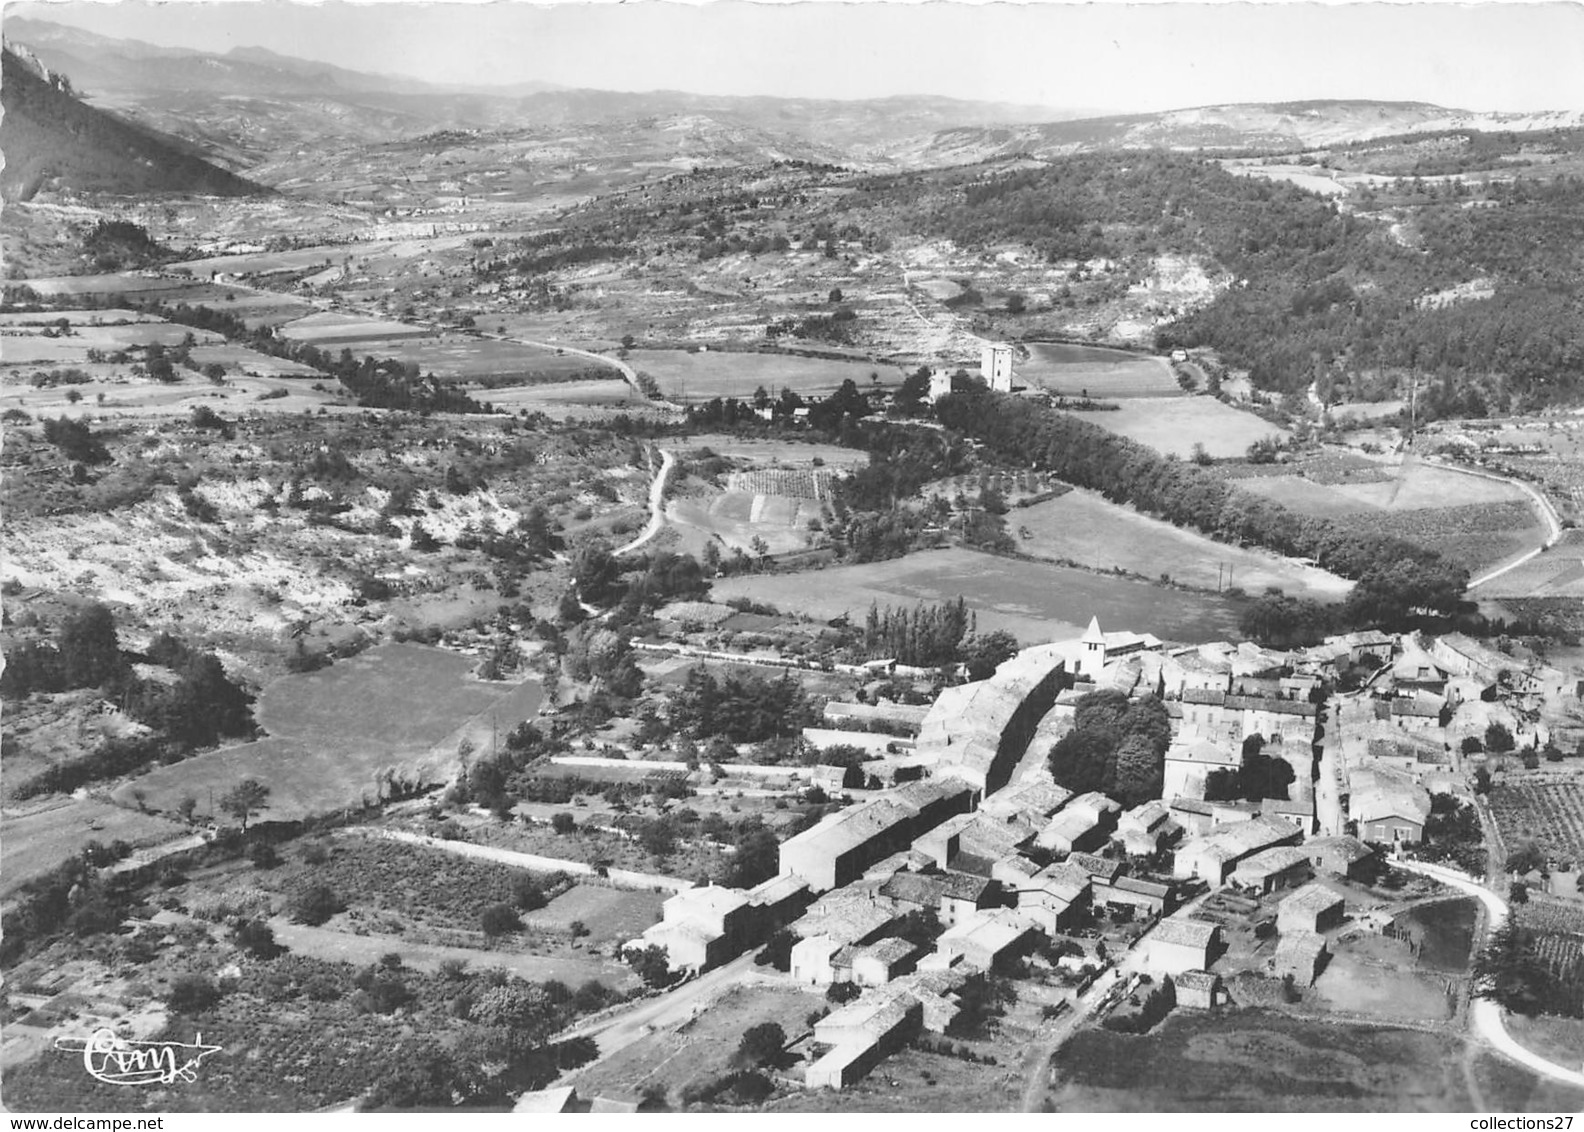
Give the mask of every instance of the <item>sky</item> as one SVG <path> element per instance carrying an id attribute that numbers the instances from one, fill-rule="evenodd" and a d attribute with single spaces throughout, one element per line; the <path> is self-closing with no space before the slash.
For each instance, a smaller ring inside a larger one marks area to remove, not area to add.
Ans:
<path id="1" fill-rule="evenodd" d="M 1584 2 L 1459 4 L 1446 2 L 1329 4 L 1270 0 L 1254 3 L 986 3 L 900 0 L 690 3 L 661 0 L 535 4 L 519 0 L 297 4 L 276 0 L 169 0 L 165 3 L 68 1 L 6 3 L 4 13 L 49 19 L 108 35 L 219 52 L 251 45 L 365 71 L 408 75 L 440 83 L 489 84 L 537 80 L 578 87 L 851 99 L 914 93 L 1097 111 L 1150 111 L 1227 102 L 1349 98 L 1419 101 L 1473 110 L 1584 109 Z"/>

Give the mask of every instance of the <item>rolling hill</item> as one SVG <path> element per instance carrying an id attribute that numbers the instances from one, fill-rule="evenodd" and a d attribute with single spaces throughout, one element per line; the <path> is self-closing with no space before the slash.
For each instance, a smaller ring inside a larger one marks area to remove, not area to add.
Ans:
<path id="1" fill-rule="evenodd" d="M 6 158 L 0 177 L 0 193 L 8 200 L 29 200 L 42 190 L 67 189 L 79 192 L 126 194 L 169 192 L 239 197 L 271 191 L 211 164 L 194 154 L 184 142 L 158 135 L 84 103 L 73 94 L 69 79 L 50 70 L 28 53 L 5 46 L 0 94 L 5 116 L 0 123 L 0 147 Z"/>

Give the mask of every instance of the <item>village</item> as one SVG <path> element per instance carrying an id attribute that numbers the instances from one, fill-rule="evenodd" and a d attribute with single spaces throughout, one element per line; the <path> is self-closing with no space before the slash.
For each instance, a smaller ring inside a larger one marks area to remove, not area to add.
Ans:
<path id="1" fill-rule="evenodd" d="M 782 1074 L 812 1089 L 848 1089 L 909 1044 L 956 1032 L 965 989 L 988 976 L 1036 977 L 1058 994 L 1043 1010 L 1070 1030 L 1081 1022 L 1142 1016 L 1145 1031 L 1166 1011 L 1300 1001 L 1329 968 L 1334 980 L 1379 978 L 1381 965 L 1413 968 L 1419 949 L 1437 944 L 1402 928 L 1392 907 L 1456 894 L 1439 883 L 1448 876 L 1483 882 L 1487 850 L 1480 824 L 1442 818 L 1473 808 L 1493 758 L 1536 759 L 1562 739 L 1574 742 L 1581 684 L 1546 664 L 1521 661 L 1457 633 L 1433 638 L 1359 631 L 1294 651 L 1222 643 L 1170 648 L 1150 634 L 1104 630 L 1095 619 L 1081 638 L 1023 649 L 984 680 L 947 687 L 928 707 L 880 699 L 826 704 L 822 727 L 805 729 L 805 743 L 871 755 L 859 764 L 774 769 L 792 789 L 816 789 L 850 803 L 780 844 L 778 875 L 748 890 L 710 884 L 678 891 L 630 949 L 662 948 L 672 971 L 690 978 L 728 966 L 764 981 L 767 956 L 786 984 L 826 994 L 833 1005 L 801 1034 L 786 1034 L 792 1060 Z M 1099 691 L 1162 702 L 1171 724 L 1159 795 L 1127 809 L 1100 790 L 1077 793 L 1055 782 L 1046 758 L 1050 737 L 1070 728 L 1081 703 Z M 1466 992 L 1456 978 L 1428 979 L 1431 1016 L 1467 1010 Z M 521 1099 L 518 1111 L 577 1108 L 577 1078 Z M 1576 901 L 1578 888 L 1550 862 L 1525 879 Z M 1252 766 L 1280 788 L 1229 790 Z M 576 757 L 582 775 L 625 761 Z"/>

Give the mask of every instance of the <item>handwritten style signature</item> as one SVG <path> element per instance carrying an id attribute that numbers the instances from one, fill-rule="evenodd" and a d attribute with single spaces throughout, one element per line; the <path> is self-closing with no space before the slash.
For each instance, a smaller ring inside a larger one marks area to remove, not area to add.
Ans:
<path id="1" fill-rule="evenodd" d="M 203 1044 L 201 1034 L 196 1034 L 193 1043 L 134 1041 L 122 1038 L 107 1028 L 99 1028 L 87 1038 L 56 1038 L 55 1048 L 69 1052 L 81 1052 L 86 1073 L 98 1080 L 109 1084 L 132 1085 L 165 1084 L 196 1081 L 196 1069 L 204 1057 L 220 1051 L 221 1047 Z"/>

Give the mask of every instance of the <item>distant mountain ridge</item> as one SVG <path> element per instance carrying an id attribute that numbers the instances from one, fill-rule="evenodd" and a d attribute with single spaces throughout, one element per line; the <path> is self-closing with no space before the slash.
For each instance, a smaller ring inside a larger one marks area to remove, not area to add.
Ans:
<path id="1" fill-rule="evenodd" d="M 447 131 L 477 132 L 480 144 L 507 152 L 521 144 L 527 154 L 559 153 L 563 162 L 598 161 L 607 157 L 647 164 L 736 164 L 795 159 L 887 169 L 958 166 L 1020 154 L 1048 158 L 1094 150 L 1161 148 L 1181 150 L 1291 152 L 1407 134 L 1455 130 L 1532 131 L 1584 125 L 1584 112 L 1484 113 L 1413 102 L 1344 100 L 1216 105 L 1159 112 L 1110 115 L 921 95 L 855 100 L 713 95 L 667 90 L 634 93 L 525 82 L 502 87 L 439 85 L 404 76 L 369 74 L 251 46 L 216 54 L 112 38 L 38 19 L 18 18 L 5 21 L 6 39 L 27 44 L 45 69 L 67 75 L 90 104 L 187 140 L 211 162 L 268 179 L 275 170 L 300 169 L 305 161 L 354 159 L 369 146 L 384 146 Z"/>
<path id="2" fill-rule="evenodd" d="M 8 200 L 28 200 L 41 190 L 58 188 L 118 194 L 174 192 L 214 195 L 248 195 L 270 191 L 205 161 L 178 139 L 165 138 L 84 103 L 73 94 L 70 79 L 53 70 L 24 49 L 15 50 L 7 43 L 1 51 L 4 72 L 0 74 L 0 104 L 5 111 L 0 123 L 0 148 L 6 160 L 0 175 L 0 193 Z"/>
<path id="3" fill-rule="evenodd" d="M 941 131 L 909 155 L 921 164 L 963 163 L 1020 153 L 1046 158 L 1090 150 L 1142 148 L 1296 151 L 1408 134 L 1463 130 L 1524 132 L 1584 126 L 1584 110 L 1537 112 L 1482 112 L 1446 108 L 1427 103 L 1360 100 L 1312 100 L 1303 102 L 1227 104 L 1143 114 L 1120 115 L 990 129 L 962 128 Z"/>
<path id="4" fill-rule="evenodd" d="M 27 45 L 50 69 L 68 74 L 89 101 L 199 141 L 214 158 L 242 168 L 280 156 L 283 150 L 317 142 L 385 143 L 444 129 L 505 130 L 624 126 L 632 122 L 711 117 L 731 136 L 745 131 L 768 139 L 777 153 L 823 160 L 841 150 L 867 157 L 949 127 L 1044 122 L 1065 116 L 1047 107 L 965 101 L 924 94 L 854 101 L 698 94 L 679 91 L 630 92 L 563 88 L 546 83 L 523 82 L 502 86 L 447 86 L 399 76 L 365 74 L 256 47 L 238 47 L 222 55 L 116 39 L 35 19 L 6 20 L 6 38 Z"/>

